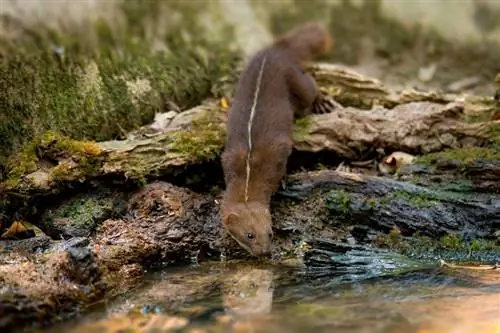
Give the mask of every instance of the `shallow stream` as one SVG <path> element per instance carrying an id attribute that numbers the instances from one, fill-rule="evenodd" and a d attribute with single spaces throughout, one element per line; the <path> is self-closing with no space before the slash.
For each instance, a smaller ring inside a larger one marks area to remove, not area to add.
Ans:
<path id="1" fill-rule="evenodd" d="M 100 305 L 79 319 L 58 326 L 44 332 L 258 332 L 282 333 L 317 332 L 423 333 L 500 332 L 500 270 L 469 270 L 442 268 L 428 269 L 398 276 L 343 283 L 328 283 L 328 279 L 315 280 L 308 278 L 303 269 L 292 264 L 212 263 L 194 267 L 173 269 L 149 274 L 145 282 L 133 291 Z"/>

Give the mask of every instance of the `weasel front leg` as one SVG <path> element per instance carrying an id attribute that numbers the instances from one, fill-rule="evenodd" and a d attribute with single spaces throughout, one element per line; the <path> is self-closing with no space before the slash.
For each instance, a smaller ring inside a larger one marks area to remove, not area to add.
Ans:
<path id="1" fill-rule="evenodd" d="M 305 72 L 299 67 L 291 67 L 286 74 L 286 81 L 295 102 L 295 111 L 294 113 L 295 117 L 300 118 L 304 117 L 312 113 L 314 103 L 319 91 L 316 82 L 312 76 Z"/>
<path id="2" fill-rule="evenodd" d="M 335 110 L 338 109 L 343 109 L 343 106 L 332 98 L 333 97 L 328 96 L 325 94 L 320 92 L 315 100 L 313 104 L 311 113 L 317 114 L 321 114 L 330 113 Z"/>
<path id="3" fill-rule="evenodd" d="M 295 113 L 295 116 L 299 118 L 304 117 L 310 114 L 320 114 L 329 113 L 338 108 L 344 108 L 340 104 L 320 91 L 314 78 L 309 74 L 299 68 L 292 68 L 288 74 L 287 79 L 287 83 L 292 93 L 298 103 Z"/>

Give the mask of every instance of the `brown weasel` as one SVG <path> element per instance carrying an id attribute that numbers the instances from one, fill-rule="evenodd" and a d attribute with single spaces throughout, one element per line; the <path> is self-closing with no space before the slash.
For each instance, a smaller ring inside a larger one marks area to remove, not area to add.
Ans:
<path id="1" fill-rule="evenodd" d="M 220 209 L 220 216 L 226 231 L 245 249 L 255 257 L 270 253 L 273 233 L 269 206 L 272 194 L 277 191 L 286 172 L 287 161 L 292 149 L 292 127 L 295 116 L 300 117 L 311 113 L 314 102 L 319 94 L 315 80 L 303 70 L 304 63 L 316 56 L 329 51 L 333 42 L 325 28 L 318 24 L 308 23 L 292 31 L 278 39 L 271 45 L 255 54 L 248 62 L 237 83 L 233 102 L 228 112 L 227 137 L 222 158 L 222 164 L 226 187 Z"/>

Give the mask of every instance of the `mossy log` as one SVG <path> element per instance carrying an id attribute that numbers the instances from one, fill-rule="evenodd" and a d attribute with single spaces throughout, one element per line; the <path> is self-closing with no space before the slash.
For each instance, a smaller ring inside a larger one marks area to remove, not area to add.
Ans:
<path id="1" fill-rule="evenodd" d="M 472 192 L 495 193 L 500 193 L 500 157 L 495 155 L 493 150 L 483 148 L 471 147 L 473 148 L 454 149 L 443 152 L 435 153 L 416 159 L 415 163 L 403 166 L 398 172 L 398 179 L 410 181 L 415 184 L 425 186 L 431 188 L 437 188 L 457 192 L 468 193 Z"/>
<path id="2" fill-rule="evenodd" d="M 325 114 L 316 114 L 297 121 L 294 134 L 295 149 L 304 152 L 315 152 L 324 151 L 338 157 L 350 160 L 362 160 L 376 148 L 383 148 L 389 151 L 401 151 L 416 154 L 438 152 L 444 149 L 486 145 L 497 139 L 500 121 L 489 121 L 491 115 L 498 111 L 498 106 L 493 98 L 444 94 L 437 92 L 420 92 L 413 90 L 392 90 L 376 79 L 366 77 L 342 67 L 325 64 L 316 64 L 309 69 L 318 81 L 324 93 L 343 105 Z M 48 194 L 71 183 L 100 179 L 109 176 L 120 179 L 142 180 L 175 172 L 181 168 L 218 157 L 224 143 L 226 110 L 213 101 L 204 105 L 177 114 L 160 128 L 156 125 L 143 128 L 128 140 L 103 142 L 95 144 L 78 142 L 55 135 L 48 135 L 29 146 L 12 160 L 8 180 L 2 184 L 3 188 L 12 193 L 35 194 Z M 477 121 L 471 122 L 471 115 Z"/>
<path id="3" fill-rule="evenodd" d="M 310 70 L 320 86 L 324 94 L 333 98 L 345 107 L 328 114 L 314 115 L 306 128 L 295 141 L 296 149 L 304 151 L 331 151 L 346 159 L 352 160 L 361 159 L 373 148 L 383 148 L 389 151 L 400 151 L 416 154 L 422 154 L 440 151 L 447 148 L 458 148 L 472 146 L 483 146 L 499 139 L 500 122 L 491 120 L 500 110 L 500 105 L 492 97 L 449 94 L 436 91 L 419 91 L 412 89 L 391 89 L 378 80 L 357 73 L 345 67 L 328 64 L 318 64 L 311 66 Z"/>
<path id="4" fill-rule="evenodd" d="M 500 200 L 498 196 L 485 194 L 467 195 L 444 191 L 432 190 L 409 183 L 379 177 L 325 170 L 316 172 L 296 175 L 290 177 L 286 190 L 279 192 L 280 195 L 295 198 L 307 197 L 315 191 L 328 189 L 323 198 L 330 213 L 335 216 L 334 223 L 341 221 L 348 223 L 355 221 L 361 227 L 374 228 L 387 234 L 397 228 L 402 235 L 408 236 L 416 233 L 436 239 L 446 234 L 457 233 L 467 238 L 491 236 L 500 228 Z"/>

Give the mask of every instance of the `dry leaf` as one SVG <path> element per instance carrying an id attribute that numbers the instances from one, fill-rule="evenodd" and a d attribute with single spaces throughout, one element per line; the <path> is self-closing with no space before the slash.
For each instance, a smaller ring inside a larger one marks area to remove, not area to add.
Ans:
<path id="1" fill-rule="evenodd" d="M 31 237 L 35 236 L 34 235 L 34 231 L 29 229 L 24 225 L 23 221 L 14 221 L 7 231 L 4 232 L 1 236 L 1 238 L 8 239 L 12 239 L 12 238 L 16 239 L 23 238 L 30 238 L 25 235 L 31 232 L 29 231 L 31 231 L 33 235 Z"/>
<path id="2" fill-rule="evenodd" d="M 220 99 L 220 103 L 221 107 L 223 110 L 227 110 L 229 108 L 229 104 L 226 98 L 225 99 L 224 97 Z"/>

